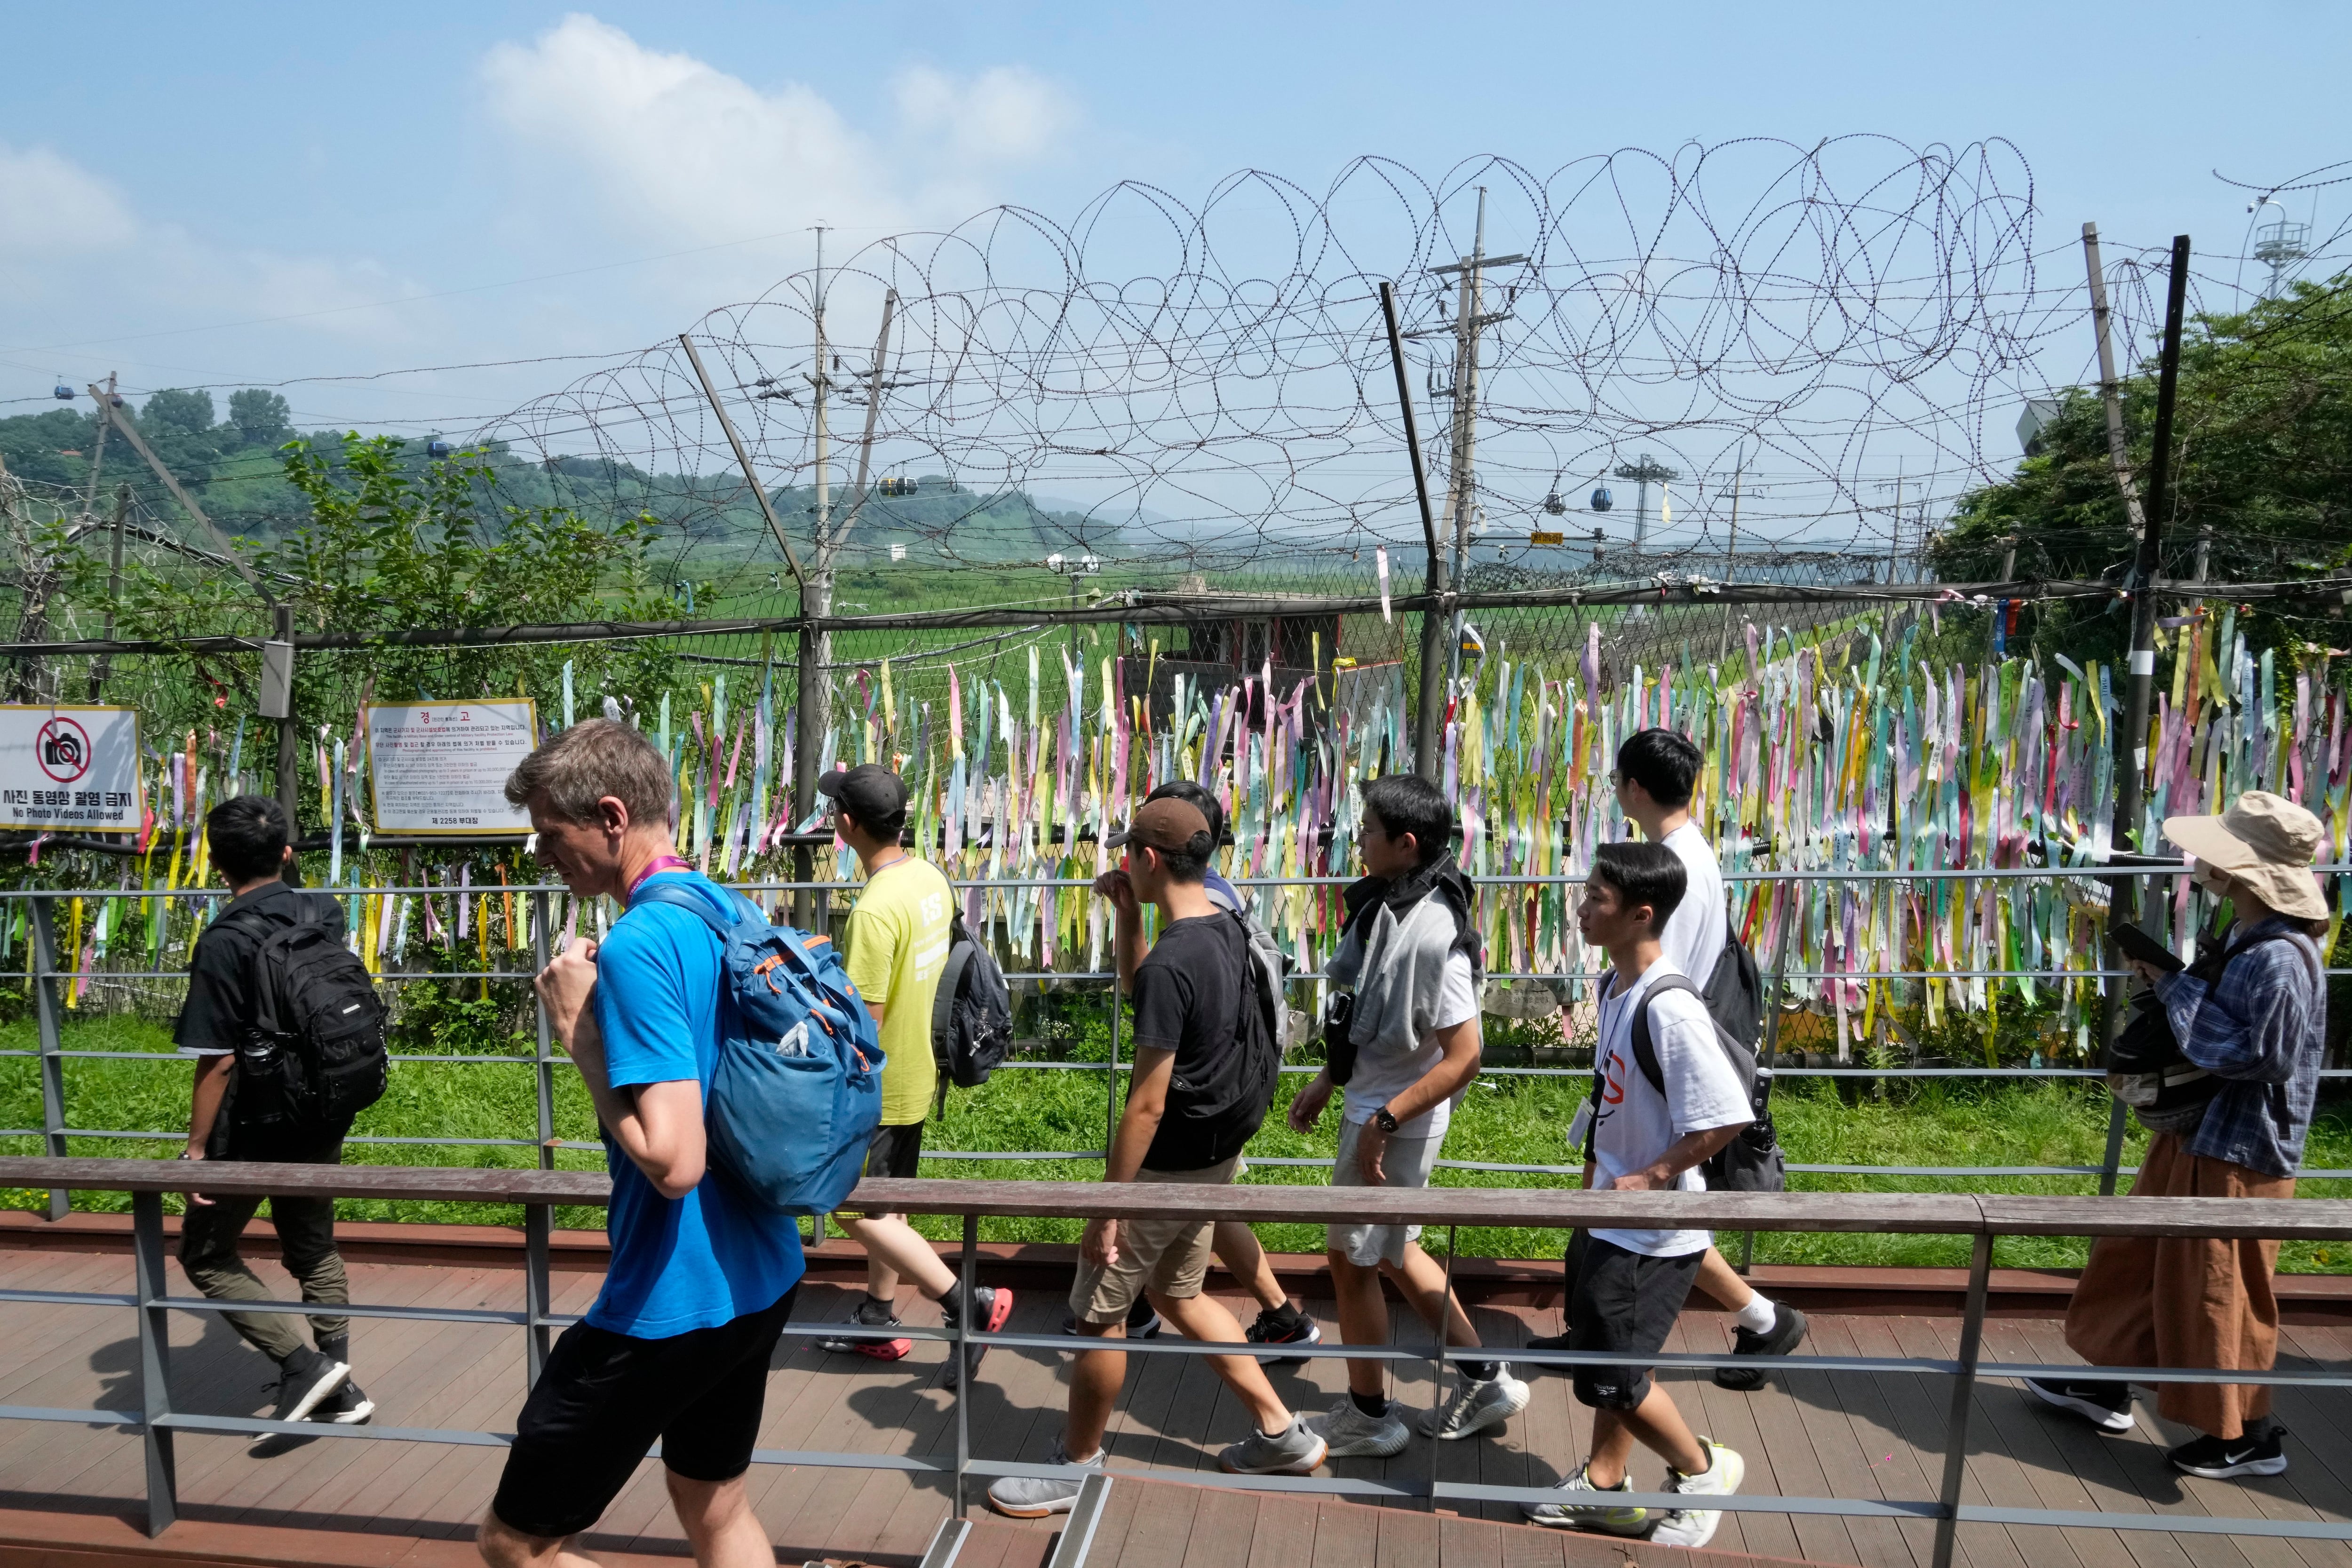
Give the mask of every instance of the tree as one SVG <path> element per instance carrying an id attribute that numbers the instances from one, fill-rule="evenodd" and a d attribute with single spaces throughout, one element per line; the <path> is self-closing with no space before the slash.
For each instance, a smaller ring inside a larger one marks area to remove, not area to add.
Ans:
<path id="1" fill-rule="evenodd" d="M 243 445 L 277 447 L 290 437 L 290 407 L 282 395 L 260 389 L 247 389 L 232 394 L 229 400 L 229 422 L 236 426 Z"/>
<path id="2" fill-rule="evenodd" d="M 215 424 L 215 406 L 209 392 L 169 389 L 152 394 L 137 416 L 143 433 L 152 437 L 168 429 L 192 435 L 207 435 Z"/>
<path id="3" fill-rule="evenodd" d="M 2163 521 L 2165 576 L 2189 576 L 2200 540 L 2207 545 L 2212 580 L 2271 581 L 2333 573 L 2352 565 L 2352 274 L 2239 312 L 2197 317 L 2184 336 L 2179 392 L 2172 487 Z M 2065 392 L 2057 414 L 2011 479 L 1964 496 L 1931 557 L 1939 574 L 1955 581 L 1996 576 L 2007 536 L 2016 537 L 2019 576 L 2122 579 L 2135 549 L 2108 456 L 2104 409 L 2095 387 Z M 2135 471 L 2146 479 L 2156 398 L 2156 367 L 2152 358 L 2123 384 L 2123 412 Z M 2061 632 L 2102 656 L 2121 646 L 2122 616 L 2053 606 L 2041 614 L 2039 630 L 2045 641 Z M 2318 630 L 2315 623 L 2265 616 L 2256 634 L 2296 641 Z"/>
<path id="4" fill-rule="evenodd" d="M 464 457 L 411 470 L 399 439 L 347 435 L 331 449 L 307 440 L 289 444 L 280 458 L 285 482 L 301 498 L 309 515 L 279 543 L 247 549 L 249 564 L 294 611 L 298 629 L 377 637 L 413 629 L 656 618 L 667 614 L 647 558 L 659 525 L 646 516 L 598 524 L 563 509 L 499 506 L 490 500 L 488 468 Z M 592 705 L 600 690 L 635 694 L 667 687 L 674 667 L 667 652 L 631 642 L 419 649 L 383 641 L 359 649 L 305 653 L 298 661 L 298 708 L 304 715 L 344 728 L 367 692 L 387 700 L 471 699 L 525 691 L 547 700 L 566 661 L 575 664 L 575 688 Z M 255 628 L 259 606 L 249 587 L 229 572 L 166 566 L 130 570 L 116 605 L 122 636 L 160 640 Z M 257 682 L 251 657 L 120 663 L 110 698 L 135 702 L 165 732 L 219 719 Z M 49 543 L 63 574 L 66 598 L 93 605 L 105 600 L 107 560 L 89 541 L 68 546 L 60 531 Z"/>

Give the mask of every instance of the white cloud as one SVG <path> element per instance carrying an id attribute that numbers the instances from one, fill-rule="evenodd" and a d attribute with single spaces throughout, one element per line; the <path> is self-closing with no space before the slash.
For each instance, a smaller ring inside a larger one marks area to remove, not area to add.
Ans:
<path id="1" fill-rule="evenodd" d="M 175 225 L 144 219 L 113 185 L 52 149 L 0 147 L 0 260 L 6 261 L 19 312 L 0 313 L 0 342 L 30 347 L 38 340 L 68 347 L 180 332 L 221 323 L 302 318 L 308 330 L 345 342 L 392 343 L 412 341 L 415 323 L 367 307 L 424 289 L 376 263 L 219 245 Z"/>
<path id="2" fill-rule="evenodd" d="M 0 255 L 46 258 L 119 249 L 134 240 L 138 229 L 126 203 L 113 187 L 48 148 L 36 147 L 20 152 L 0 143 Z"/>
<path id="3" fill-rule="evenodd" d="M 861 129 L 814 89 L 796 82 L 764 90 L 690 55 L 650 50 L 617 26 L 575 14 L 530 43 L 500 45 L 487 55 L 481 71 L 490 112 L 527 148 L 578 182 L 563 197 L 591 196 L 614 227 L 633 236 L 717 243 L 826 224 L 848 230 L 853 242 L 904 226 L 955 221 L 995 198 L 986 184 L 1012 165 L 1039 159 L 1076 119 L 1072 104 L 1056 88 L 1026 70 L 1002 67 L 963 79 L 924 67 L 901 72 L 887 95 L 890 123 Z"/>

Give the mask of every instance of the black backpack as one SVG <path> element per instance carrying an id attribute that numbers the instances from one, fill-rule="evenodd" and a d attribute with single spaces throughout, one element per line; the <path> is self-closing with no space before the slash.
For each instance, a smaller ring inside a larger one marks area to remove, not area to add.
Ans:
<path id="1" fill-rule="evenodd" d="M 1664 1094 L 1663 1072 L 1649 1026 L 1649 1007 L 1659 995 L 1675 991 L 1690 993 L 1708 1005 L 1718 1045 L 1748 1091 L 1753 1119 L 1734 1139 L 1699 1166 L 1709 1190 L 1775 1192 L 1786 1190 L 1785 1157 L 1779 1146 L 1769 1106 L 1773 1072 L 1761 1065 L 1753 1048 L 1740 1041 L 1715 1014 L 1711 997 L 1678 974 L 1659 977 L 1647 990 L 1631 1022 L 1632 1047 L 1636 1065 L 1652 1086 Z M 1736 952 L 1746 963 L 1752 978 L 1755 965 L 1736 941 L 1728 944 L 1717 968 L 1719 979 Z"/>
<path id="2" fill-rule="evenodd" d="M 341 1132 L 355 1115 L 383 1097 L 388 1079 L 387 1011 L 364 964 L 326 923 L 315 919 L 267 930 L 253 956 L 250 976 L 256 1007 L 256 1026 L 238 1049 L 234 1115 L 238 1128 L 307 1133 Z"/>
<path id="3" fill-rule="evenodd" d="M 1250 937 L 1248 923 L 1237 911 L 1226 910 L 1243 947 L 1244 967 L 1233 1047 L 1210 1064 L 1199 1080 L 1173 1079 L 1174 1085 L 1187 1093 L 1180 1113 L 1187 1120 L 1213 1128 L 1216 1145 L 1229 1153 L 1239 1152 L 1263 1123 L 1275 1092 L 1283 1054 L 1276 1012 L 1269 998 L 1279 994 L 1266 971 L 1267 960 Z"/>
<path id="4" fill-rule="evenodd" d="M 2181 1050 L 2163 1005 L 2151 990 L 2134 1000 L 2132 1013 L 2108 1049 L 2105 1063 L 2107 1087 L 2116 1100 L 2131 1107 L 2147 1131 L 2185 1135 L 2195 1131 L 2226 1080 L 2189 1060 Z M 2290 940 L 2290 932 L 2272 931 L 2229 947 L 2215 944 L 2185 971 L 2211 986 L 2231 960 L 2267 942 Z"/>
<path id="5" fill-rule="evenodd" d="M 932 1052 L 940 1075 L 940 1099 L 943 1104 L 947 1083 L 968 1089 L 983 1085 L 1009 1054 L 1014 1036 L 1009 987 L 994 958 L 971 937 L 960 910 L 951 918 L 949 952 L 934 999 L 931 1020 Z"/>
<path id="6" fill-rule="evenodd" d="M 1751 952 L 1737 935 L 1728 935 L 1701 996 L 1712 1019 L 1731 1039 L 1753 1054 L 1761 1038 L 1764 1008 L 1760 971 Z"/>

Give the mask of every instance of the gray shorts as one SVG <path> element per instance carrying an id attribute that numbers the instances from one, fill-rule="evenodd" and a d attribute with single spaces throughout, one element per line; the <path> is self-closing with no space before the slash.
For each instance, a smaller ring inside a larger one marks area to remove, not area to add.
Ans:
<path id="1" fill-rule="evenodd" d="M 1419 1239 L 1421 1226 L 1348 1225 L 1327 1227 L 1327 1250 L 1343 1255 L 1357 1267 L 1402 1266 L 1406 1247 Z M 1382 1152 L 1383 1187 L 1425 1188 L 1443 1142 L 1443 1135 L 1422 1138 L 1390 1137 Z M 1331 1184 L 1335 1187 L 1369 1185 L 1357 1164 L 1357 1150 L 1364 1122 L 1349 1122 L 1343 1127 Z"/>

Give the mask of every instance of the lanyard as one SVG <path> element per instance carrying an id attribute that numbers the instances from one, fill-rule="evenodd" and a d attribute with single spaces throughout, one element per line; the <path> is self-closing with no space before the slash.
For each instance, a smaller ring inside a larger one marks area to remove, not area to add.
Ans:
<path id="1" fill-rule="evenodd" d="M 674 855 L 667 855 L 656 858 L 631 883 L 627 892 L 627 899 L 632 900 L 644 882 L 658 873 L 674 869 L 692 870 L 691 862 Z"/>

